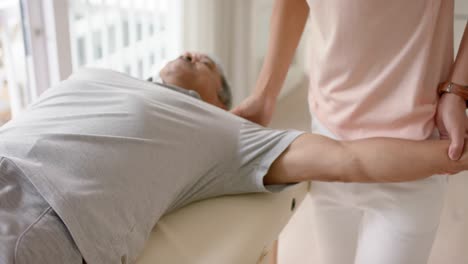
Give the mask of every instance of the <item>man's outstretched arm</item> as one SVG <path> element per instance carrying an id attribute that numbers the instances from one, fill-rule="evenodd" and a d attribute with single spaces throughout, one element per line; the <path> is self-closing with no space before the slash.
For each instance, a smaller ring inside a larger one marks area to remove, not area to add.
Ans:
<path id="1" fill-rule="evenodd" d="M 267 175 L 264 179 L 264 184 L 280 184 L 314 180 L 323 181 L 364 182 L 396 182 L 418 180 L 436 174 L 456 173 L 468 169 L 468 156 L 464 154 L 459 161 L 451 161 L 446 153 L 449 146 L 449 140 L 437 140 L 415 141 L 398 139 L 382 138 L 367 139 L 352 141 L 338 141 L 315 134 L 306 134 L 297 138 L 289 147 L 272 165 Z"/>

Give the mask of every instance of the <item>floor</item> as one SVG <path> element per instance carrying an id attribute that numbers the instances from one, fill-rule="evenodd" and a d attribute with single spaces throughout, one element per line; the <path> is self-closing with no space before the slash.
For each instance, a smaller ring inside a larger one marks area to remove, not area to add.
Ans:
<path id="1" fill-rule="evenodd" d="M 441 222 L 436 240 L 434 244 L 429 264 L 464 264 L 468 263 L 468 179 L 468 172 L 450 177 L 446 199 L 446 204 L 441 218 Z M 289 223 L 280 236 L 278 260 L 278 264 L 301 264 L 318 263 L 315 259 L 314 234 L 310 223 L 313 223 L 313 218 L 310 213 L 311 203 L 309 198 L 306 199 Z M 307 105 L 307 92 L 305 86 L 294 90 L 280 100 L 275 111 L 271 127 L 286 129 L 291 128 L 302 130 L 309 130 L 310 122 Z"/>

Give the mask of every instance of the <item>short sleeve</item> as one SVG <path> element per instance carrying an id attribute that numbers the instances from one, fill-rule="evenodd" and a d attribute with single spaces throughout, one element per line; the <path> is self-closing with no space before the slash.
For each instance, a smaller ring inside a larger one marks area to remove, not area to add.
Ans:
<path id="1" fill-rule="evenodd" d="M 224 188 L 226 193 L 268 192 L 277 192 L 282 190 L 289 185 L 276 185 L 264 186 L 263 180 L 273 162 L 281 155 L 296 138 L 304 133 L 296 130 L 277 130 L 263 127 L 248 121 L 244 121 L 241 126 L 238 142 L 237 151 L 237 156 L 233 170 L 226 180 Z"/>

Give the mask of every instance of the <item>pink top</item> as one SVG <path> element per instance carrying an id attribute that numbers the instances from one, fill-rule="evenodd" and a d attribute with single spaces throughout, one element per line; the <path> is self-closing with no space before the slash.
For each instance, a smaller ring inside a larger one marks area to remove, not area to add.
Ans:
<path id="1" fill-rule="evenodd" d="M 435 128 L 434 116 L 438 99 L 437 92 L 437 85 L 448 78 L 453 59 L 453 0 L 309 0 L 312 29 L 312 41 L 309 104 L 311 113 L 338 137 L 344 139 L 355 139 L 373 137 L 388 137 L 414 139 L 427 139 Z"/>

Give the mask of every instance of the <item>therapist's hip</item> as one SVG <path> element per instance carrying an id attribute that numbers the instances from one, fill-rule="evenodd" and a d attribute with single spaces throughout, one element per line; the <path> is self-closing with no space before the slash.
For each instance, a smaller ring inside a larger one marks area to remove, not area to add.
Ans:
<path id="1" fill-rule="evenodd" d="M 310 194 L 313 199 L 315 204 L 319 204 L 323 201 L 328 201 L 333 200 L 334 203 L 353 207 L 364 210 L 372 210 L 393 212 L 397 215 L 406 215 L 403 217 L 397 217 L 392 219 L 392 221 L 401 221 L 401 224 L 395 223 L 403 229 L 407 225 L 409 229 L 413 229 L 417 224 L 422 232 L 436 228 L 439 222 L 440 215 L 445 195 L 448 177 L 443 175 L 435 175 L 421 180 L 408 182 L 394 183 L 347 183 L 325 182 L 313 182 L 310 189 Z M 312 114 L 312 132 L 336 139 L 339 139 L 330 131 L 316 118 Z M 420 223 L 410 223 L 414 221 Z M 434 137 L 438 136 L 435 132 Z M 430 219 L 434 221 L 427 221 Z"/>

